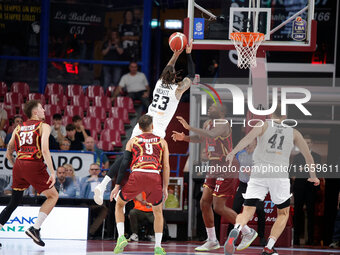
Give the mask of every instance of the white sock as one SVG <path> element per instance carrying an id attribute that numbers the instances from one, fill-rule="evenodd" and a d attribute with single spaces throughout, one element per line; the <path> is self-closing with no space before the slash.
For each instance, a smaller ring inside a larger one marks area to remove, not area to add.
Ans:
<path id="1" fill-rule="evenodd" d="M 111 180 L 111 178 L 110 177 L 106 175 L 100 184 L 101 188 L 105 190 L 107 186 L 107 185 Z"/>
<path id="2" fill-rule="evenodd" d="M 272 237 L 269 237 L 267 244 L 268 245 L 264 246 L 271 250 L 273 247 L 276 241 L 276 239 L 275 238 L 271 236 Z"/>
<path id="3" fill-rule="evenodd" d="M 244 235 L 251 233 L 251 229 L 246 225 L 241 229 L 243 230 L 241 230 Z"/>
<path id="4" fill-rule="evenodd" d="M 216 236 L 215 227 L 209 228 L 206 227 L 206 231 L 208 236 L 208 240 L 212 241 L 216 241 L 217 240 Z"/>
<path id="5" fill-rule="evenodd" d="M 234 226 L 234 229 L 238 229 L 236 230 L 240 231 L 242 230 L 242 226 L 241 225 L 236 223 Z"/>
<path id="6" fill-rule="evenodd" d="M 124 235 L 124 222 L 119 222 L 115 225 L 117 225 L 118 235 L 119 238 L 121 236 Z"/>
<path id="7" fill-rule="evenodd" d="M 33 227 L 34 227 L 34 228 L 39 230 L 40 229 L 42 224 L 47 217 L 47 216 L 48 215 L 43 212 L 39 212 L 38 217 L 36 221 L 36 222 Z"/>
<path id="8" fill-rule="evenodd" d="M 155 247 L 161 247 L 161 245 L 162 237 L 163 233 L 155 233 Z"/>

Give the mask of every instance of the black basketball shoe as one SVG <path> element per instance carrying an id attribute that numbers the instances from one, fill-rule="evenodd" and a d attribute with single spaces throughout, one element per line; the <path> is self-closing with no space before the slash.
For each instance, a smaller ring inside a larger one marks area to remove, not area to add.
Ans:
<path id="1" fill-rule="evenodd" d="M 28 236 L 32 238 L 35 243 L 41 246 L 45 246 L 45 243 L 41 240 L 40 235 L 40 228 L 39 230 L 35 229 L 33 226 L 31 227 L 27 230 L 25 232 Z"/>
<path id="2" fill-rule="evenodd" d="M 277 251 L 273 248 L 272 249 L 268 249 L 266 246 L 263 250 L 262 255 L 279 255 Z"/>

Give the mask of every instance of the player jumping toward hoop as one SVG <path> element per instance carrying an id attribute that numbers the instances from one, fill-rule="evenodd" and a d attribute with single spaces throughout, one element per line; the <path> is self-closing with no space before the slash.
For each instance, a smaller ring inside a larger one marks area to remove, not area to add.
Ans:
<path id="1" fill-rule="evenodd" d="M 245 200 L 244 205 L 243 212 L 237 216 L 235 227 L 230 233 L 224 247 L 225 254 L 228 255 L 234 254 L 235 250 L 235 243 L 243 226 L 247 224 L 254 214 L 256 209 L 256 205 L 259 200 L 263 201 L 269 190 L 272 201 L 277 207 L 277 218 L 272 228 L 267 244 L 263 250 L 262 255 L 279 255 L 274 248 L 275 241 L 279 238 L 285 227 L 289 217 L 290 199 L 290 183 L 288 171 L 272 172 L 267 169 L 288 169 L 289 165 L 289 156 L 295 144 L 304 156 L 306 164 L 309 168 L 314 163 L 313 158 L 305 141 L 300 132 L 291 127 L 283 126 L 281 122 L 287 116 L 281 116 L 281 107 L 277 107 L 276 111 L 272 115 L 272 120 L 269 120 L 261 126 L 262 123 L 258 123 L 239 143 L 227 156 L 226 161 L 232 162 L 233 158 L 237 153 L 248 145 L 257 137 L 257 145 L 253 155 L 254 165 L 250 178 L 246 192 L 244 196 Z M 310 177 L 309 181 L 314 183 L 316 187 L 320 182 L 314 172 L 310 172 Z"/>
<path id="2" fill-rule="evenodd" d="M 167 144 L 165 140 L 153 134 L 153 130 L 152 117 L 148 115 L 143 115 L 139 120 L 138 124 L 142 134 L 136 136 L 128 141 L 121 165 L 120 166 L 115 187 L 111 193 L 110 199 L 111 201 L 119 194 L 116 204 L 115 211 L 116 221 L 118 232 L 118 236 L 117 243 L 113 253 L 121 253 L 127 244 L 127 241 L 124 235 L 124 214 L 123 209 L 126 203 L 134 198 L 142 192 L 146 192 L 146 202 L 152 204 L 154 219 L 155 245 L 154 255 L 165 255 L 166 253 L 161 245 L 163 230 L 163 221 L 162 202 L 167 199 L 170 169 L 169 162 L 169 152 Z M 132 172 L 128 180 L 119 193 L 121 181 L 128 166 L 132 158 L 131 168 Z M 163 182 L 160 172 L 163 168 Z"/>
<path id="3" fill-rule="evenodd" d="M 167 65 L 164 69 L 159 80 L 157 82 L 153 94 L 153 100 L 148 109 L 148 113 L 147 114 L 153 117 L 153 124 L 154 126 L 153 133 L 159 137 L 164 138 L 166 134 L 165 132 L 168 125 L 175 113 L 180 100 L 184 92 L 190 87 L 192 83 L 191 79 L 194 79 L 195 71 L 194 64 L 191 56 L 192 46 L 192 41 L 186 46 L 186 50 L 188 65 L 188 76 L 181 81 L 178 82 L 176 77 L 175 64 L 179 56 L 183 50 L 175 52 Z M 108 173 L 100 184 L 95 188 L 94 195 L 94 201 L 100 206 L 103 202 L 103 194 L 107 185 L 111 180 L 116 175 L 122 160 L 122 157 L 118 157 L 110 169 Z M 134 127 L 131 138 L 141 134 L 138 124 Z"/>

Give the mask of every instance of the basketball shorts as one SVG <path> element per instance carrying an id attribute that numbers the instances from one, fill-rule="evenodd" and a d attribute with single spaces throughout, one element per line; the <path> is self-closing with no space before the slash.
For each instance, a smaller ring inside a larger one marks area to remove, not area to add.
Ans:
<path id="1" fill-rule="evenodd" d="M 34 160 L 19 160 L 18 158 L 15 162 L 13 169 L 13 179 L 12 190 L 23 190 L 27 189 L 31 184 L 40 195 L 44 191 L 49 189 L 49 184 L 45 183 L 49 180 L 49 174 L 48 174 L 46 165 L 42 161 Z"/>
<path id="2" fill-rule="evenodd" d="M 204 182 L 203 187 L 209 188 L 209 189 L 213 191 L 213 196 L 219 197 L 232 198 L 233 198 L 237 188 L 238 180 L 236 179 L 228 178 L 226 179 L 218 177 L 219 178 L 211 178 L 207 177 Z"/>
<path id="3" fill-rule="evenodd" d="M 139 193 L 146 192 L 146 201 L 151 204 L 156 206 L 162 202 L 163 194 L 162 177 L 159 173 L 153 172 L 145 172 L 149 170 L 139 169 L 135 169 L 130 175 L 128 181 L 123 187 L 120 193 L 120 197 L 126 202 L 131 200 L 135 198 Z M 140 172 L 140 170 L 144 172 Z"/>
<path id="4" fill-rule="evenodd" d="M 153 134 L 162 138 L 164 138 L 166 135 L 165 129 L 159 125 L 156 124 L 158 123 L 153 123 Z M 139 128 L 139 124 L 137 123 L 134 128 L 131 136 L 130 139 L 134 137 L 142 134 L 142 132 Z"/>

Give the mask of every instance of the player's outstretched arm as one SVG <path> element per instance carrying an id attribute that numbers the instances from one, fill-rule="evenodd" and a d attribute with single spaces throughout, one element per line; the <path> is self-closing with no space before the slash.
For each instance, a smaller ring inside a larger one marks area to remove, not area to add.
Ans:
<path id="1" fill-rule="evenodd" d="M 172 66 L 174 67 L 176 63 L 178 58 L 183 51 L 185 49 L 183 49 L 179 51 L 174 51 L 172 58 L 170 59 L 167 65 Z"/>
<path id="2" fill-rule="evenodd" d="M 308 181 L 313 182 L 315 186 L 319 185 L 320 184 L 320 180 L 317 177 L 315 173 L 314 159 L 313 158 L 311 154 L 307 144 L 300 132 L 294 129 L 294 144 L 297 146 L 304 157 L 305 158 L 306 166 L 307 167 L 309 171 L 310 177 L 308 180 Z M 310 171 L 312 170 L 313 167 L 314 169 L 314 171 Z"/>
<path id="3" fill-rule="evenodd" d="M 6 153 L 6 157 L 10 162 L 12 165 L 13 167 L 14 163 L 14 160 L 13 153 L 15 149 L 15 137 L 17 134 L 19 126 L 17 126 L 17 128 L 13 131 L 12 136 L 8 144 Z"/>
<path id="4" fill-rule="evenodd" d="M 190 142 L 194 143 L 198 143 L 202 142 L 202 139 L 197 135 L 191 136 L 187 136 L 182 132 L 180 133 L 176 131 L 173 131 L 172 138 L 175 142 L 180 141 Z"/>
<path id="5" fill-rule="evenodd" d="M 118 175 L 116 180 L 116 184 L 114 188 L 111 193 L 110 197 L 110 201 L 114 201 L 113 200 L 117 195 L 120 188 L 120 185 L 123 178 L 126 170 L 131 162 L 132 154 L 132 147 L 133 143 L 131 138 L 126 145 L 126 148 L 123 154 L 123 158 L 118 171 Z"/>
<path id="6" fill-rule="evenodd" d="M 51 129 L 49 125 L 45 123 L 42 123 L 42 135 L 41 140 L 42 154 L 44 158 L 45 162 L 47 166 L 50 171 L 50 177 L 47 182 L 47 184 L 51 183 L 50 184 L 49 188 L 52 188 L 54 186 L 56 179 L 55 181 L 56 176 L 55 175 L 55 171 L 53 166 L 50 152 L 49 147 L 49 138 Z"/>
<path id="7" fill-rule="evenodd" d="M 170 172 L 169 155 L 169 151 L 167 143 L 164 139 L 161 139 L 161 142 L 163 150 L 164 150 L 163 155 L 162 163 L 163 167 L 163 196 L 164 194 L 163 201 L 165 202 L 167 198 L 168 194 L 168 188 Z"/>

